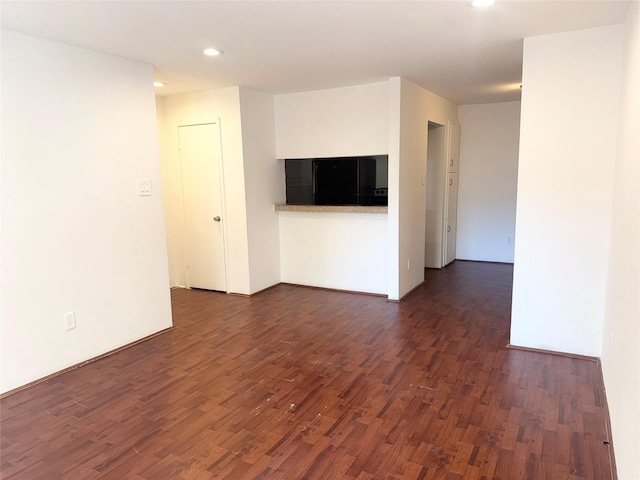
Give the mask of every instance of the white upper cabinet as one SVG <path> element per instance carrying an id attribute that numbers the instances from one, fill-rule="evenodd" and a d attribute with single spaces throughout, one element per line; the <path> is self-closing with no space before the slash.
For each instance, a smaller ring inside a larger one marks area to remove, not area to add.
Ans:
<path id="1" fill-rule="evenodd" d="M 445 218 L 450 218 L 457 217 L 457 210 L 458 188 L 458 173 L 452 172 L 448 173 L 447 186 L 447 212 Z"/>
<path id="2" fill-rule="evenodd" d="M 449 128 L 448 157 L 448 172 L 458 172 L 458 168 L 460 149 L 460 125 L 450 122 L 449 123 Z"/>

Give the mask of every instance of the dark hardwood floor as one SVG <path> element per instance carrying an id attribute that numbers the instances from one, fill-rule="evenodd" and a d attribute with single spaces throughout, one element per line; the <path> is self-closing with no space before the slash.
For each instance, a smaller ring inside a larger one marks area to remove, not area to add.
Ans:
<path id="1" fill-rule="evenodd" d="M 521 479 L 604 480 L 612 478 L 605 424 L 604 394 L 597 362 L 508 349 L 512 266 L 457 261 L 443 271 L 427 271 L 425 284 L 399 304 L 387 302 L 385 298 L 281 285 L 250 298 L 193 290 L 172 291 L 175 329 L 133 347 L 2 399 L 1 475 L 3 479 L 299 479 Z"/>

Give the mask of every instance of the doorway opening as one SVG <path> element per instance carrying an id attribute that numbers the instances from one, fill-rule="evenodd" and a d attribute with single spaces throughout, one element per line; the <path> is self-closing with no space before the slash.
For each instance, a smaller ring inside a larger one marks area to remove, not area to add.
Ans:
<path id="1" fill-rule="evenodd" d="M 440 268 L 444 267 L 443 252 L 443 234 L 445 201 L 445 192 L 444 187 L 445 183 L 446 137 L 446 126 L 432 122 L 428 122 L 427 151 L 426 207 L 425 228 L 425 268 Z"/>

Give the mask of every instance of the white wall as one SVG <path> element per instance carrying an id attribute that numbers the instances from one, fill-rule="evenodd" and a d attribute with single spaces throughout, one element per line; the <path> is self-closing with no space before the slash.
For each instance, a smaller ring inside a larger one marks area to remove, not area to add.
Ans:
<path id="1" fill-rule="evenodd" d="M 386 215 L 370 214 L 356 214 L 280 212 L 280 244 L 281 278 L 283 282 L 374 293 L 386 293 L 387 245 Z M 384 154 L 388 153 L 389 103 L 389 86 L 387 81 L 373 84 L 275 96 L 276 148 L 278 159 L 295 158 Z M 282 179 L 285 172 L 282 164 Z M 284 201 L 284 184 L 282 190 Z"/>
<path id="2" fill-rule="evenodd" d="M 421 180 L 426 175 L 427 129 L 429 121 L 446 125 L 447 120 L 457 121 L 457 105 L 399 77 L 393 77 L 389 82 L 288 95 L 275 96 L 277 158 L 316 157 L 389 153 L 389 208 L 387 238 L 387 293 L 390 299 L 397 299 L 422 282 L 424 277 L 426 189 Z M 281 259 L 283 265 L 294 265 L 285 246 L 289 242 L 283 238 L 289 233 L 283 231 L 281 213 Z M 320 256 L 336 255 L 341 258 L 347 256 L 352 249 L 350 245 L 333 242 L 333 248 L 340 248 L 342 252 L 326 254 L 318 252 Z M 327 280 L 319 277 L 311 280 L 315 286 Z M 309 274 L 300 270 L 294 277 L 302 278 Z M 290 228 L 291 232 L 304 230 L 302 222 L 298 228 Z M 283 267 L 282 280 L 287 281 L 288 274 Z M 293 216 L 286 221 L 294 222 L 300 219 Z M 406 268 L 409 258 L 412 266 L 410 270 Z M 337 275 L 333 283 L 339 283 Z M 362 288 L 348 288 L 362 291 Z"/>
<path id="3" fill-rule="evenodd" d="M 389 82 L 381 82 L 371 84 L 275 96 L 275 106 L 277 158 L 295 158 L 349 156 L 384 154 L 388 153 L 389 103 Z"/>
<path id="4" fill-rule="evenodd" d="M 285 203 L 284 171 L 282 162 L 275 159 L 275 129 L 273 96 L 240 87 L 240 97 L 246 201 L 247 211 L 247 222 L 250 276 L 250 293 L 256 292 L 280 282 L 279 217 L 272 206 L 277 203 Z"/>
<path id="5" fill-rule="evenodd" d="M 2 30 L 2 231 L 1 392 L 8 391 L 171 326 L 168 273 L 152 74 L 152 66 Z M 137 197 L 136 179 L 151 178 L 153 195 L 149 197 Z M 75 310 L 78 328 L 65 332 L 63 314 Z"/>
<path id="6" fill-rule="evenodd" d="M 459 107 L 459 119 L 461 127 L 457 229 L 456 259 L 513 263 L 515 226 L 520 113 L 520 102 L 508 102 L 492 104 L 464 105 Z"/>
<path id="7" fill-rule="evenodd" d="M 167 250 L 169 278 L 171 288 L 183 284 L 175 280 L 179 278 L 182 279 L 184 272 L 180 269 L 181 265 L 172 253 L 171 249 L 172 243 L 171 233 L 176 231 L 175 223 L 175 215 L 172 215 L 172 209 L 175 202 L 174 197 L 182 192 L 175 192 L 175 186 L 169 180 L 166 175 L 161 175 L 163 199 L 163 206 L 165 214 L 165 234 Z M 166 151 L 166 139 L 164 133 L 165 124 L 164 107 L 164 97 L 156 96 L 156 118 L 159 149 L 161 161 L 161 173 L 164 168 L 163 156 Z"/>
<path id="8" fill-rule="evenodd" d="M 525 39 L 519 164 L 511 342 L 515 345 L 596 356 L 600 356 L 606 285 L 613 186 L 613 176 L 619 96 L 620 92 L 622 26 L 612 26 Z"/>
<path id="9" fill-rule="evenodd" d="M 632 6 L 624 28 L 624 50 L 622 88 L 614 177 L 612 214 L 605 316 L 602 343 L 602 365 L 612 426 L 613 439 L 619 480 L 640 479 L 640 384 L 640 231 L 640 200 L 639 196 L 640 176 L 640 146 L 639 142 L 640 122 L 640 3 L 635 2 Z"/>
<path id="10" fill-rule="evenodd" d="M 281 275 L 283 282 L 289 283 L 372 293 L 387 294 L 387 215 L 381 214 L 279 212 L 280 220 Z"/>
<path id="11" fill-rule="evenodd" d="M 247 209 L 245 199 L 245 192 L 239 86 L 222 89 L 163 97 L 163 114 L 164 120 L 163 137 L 162 174 L 167 190 L 166 200 L 167 204 L 169 252 L 172 267 L 171 272 L 175 275 L 171 280 L 172 286 L 186 286 L 183 241 L 184 222 L 179 149 L 178 126 L 219 122 L 221 130 L 222 154 L 224 177 L 225 207 L 225 218 L 228 237 L 226 248 L 229 265 L 227 283 L 230 292 L 247 294 L 251 292 L 250 284 L 247 223 Z"/>
<path id="12" fill-rule="evenodd" d="M 388 295 L 390 299 L 399 299 L 418 285 L 424 280 L 426 196 L 427 138 L 429 121 L 443 125 L 450 121 L 457 122 L 458 116 L 457 105 L 400 77 L 393 77 L 390 81 L 389 156 L 389 279 Z M 410 259 L 411 269 L 406 268 Z"/>

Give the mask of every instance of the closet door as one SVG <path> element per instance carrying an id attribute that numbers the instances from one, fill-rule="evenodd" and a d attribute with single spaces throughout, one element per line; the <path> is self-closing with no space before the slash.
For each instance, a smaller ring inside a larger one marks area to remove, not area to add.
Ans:
<path id="1" fill-rule="evenodd" d="M 446 233 L 445 233 L 447 240 L 446 248 L 445 265 L 446 265 L 454 261 L 456 256 L 456 222 L 457 218 L 455 217 L 447 220 Z"/>
<path id="2" fill-rule="evenodd" d="M 448 168 L 448 172 L 458 172 L 459 153 L 460 133 L 460 126 L 451 122 L 448 123 L 449 131 Z"/>
<path id="3" fill-rule="evenodd" d="M 454 172 L 448 173 L 447 188 L 447 211 L 446 218 L 451 218 L 457 216 L 457 208 L 458 186 L 458 173 Z"/>
<path id="4" fill-rule="evenodd" d="M 447 130 L 447 171 L 445 189 L 445 195 L 443 241 L 443 257 L 445 266 L 455 260 L 456 250 L 456 230 L 457 208 L 458 184 L 459 151 L 460 133 L 460 126 L 448 121 Z"/>
<path id="5" fill-rule="evenodd" d="M 221 148 L 219 128 L 217 124 L 200 124 L 202 125 L 182 126 L 178 127 L 183 192 L 185 227 L 184 235 L 185 249 L 185 263 L 187 267 L 187 287 L 197 288 L 220 291 L 226 291 L 225 245 L 224 240 L 224 223 L 222 203 Z"/>

